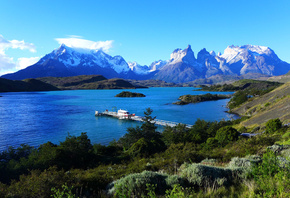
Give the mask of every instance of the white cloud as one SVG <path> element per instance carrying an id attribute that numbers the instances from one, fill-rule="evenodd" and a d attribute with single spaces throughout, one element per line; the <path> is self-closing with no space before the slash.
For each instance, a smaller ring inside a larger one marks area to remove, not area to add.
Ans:
<path id="1" fill-rule="evenodd" d="M 28 50 L 31 52 L 36 52 L 36 48 L 34 44 L 30 43 L 27 43 L 22 40 L 23 41 L 15 40 L 9 40 L 5 39 L 1 34 L 0 37 L 0 76 L 4 74 L 14 72 L 17 70 L 22 69 L 28 66 L 30 66 L 25 64 L 29 64 L 35 61 L 32 61 L 39 57 L 25 58 L 20 58 L 16 61 L 11 57 L 10 57 L 5 53 L 7 49 L 11 48 L 13 49 Z"/>
<path id="2" fill-rule="evenodd" d="M 16 63 L 16 68 L 17 70 L 24 69 L 29 66 L 34 64 L 39 61 L 40 57 L 32 57 L 30 58 L 18 58 L 17 65 Z"/>
<path id="3" fill-rule="evenodd" d="M 108 52 L 111 47 L 112 49 L 113 40 L 101 41 L 93 41 L 87 40 L 75 35 L 72 35 L 68 38 L 56 38 L 55 40 L 60 44 L 64 44 L 69 47 L 86 49 L 95 50 L 103 50 L 104 52 Z"/>
<path id="4" fill-rule="evenodd" d="M 1 34 L 0 36 L 0 54 L 5 54 L 5 50 L 7 50 L 9 48 L 25 50 L 27 49 L 28 50 L 31 52 L 36 52 L 36 50 L 34 44 L 30 43 L 27 43 L 22 40 L 23 41 L 15 40 L 10 40 L 12 41 L 6 40 Z"/>

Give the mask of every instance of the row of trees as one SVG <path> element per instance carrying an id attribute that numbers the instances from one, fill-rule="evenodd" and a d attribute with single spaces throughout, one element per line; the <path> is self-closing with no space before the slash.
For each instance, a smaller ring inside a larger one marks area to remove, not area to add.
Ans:
<path id="1" fill-rule="evenodd" d="M 23 195 L 24 191 L 30 189 L 28 197 L 49 197 L 52 192 L 48 191 L 53 187 L 60 187 L 66 182 L 70 186 L 75 185 L 74 192 L 83 195 L 84 193 L 100 195 L 96 191 L 101 191 L 105 189 L 106 185 L 114 180 L 131 173 L 141 172 L 144 170 L 156 171 L 161 169 L 165 170 L 169 173 L 175 173 L 178 167 L 185 162 L 199 162 L 208 157 L 215 158 L 222 161 L 226 161 L 237 155 L 242 156 L 255 153 L 263 146 L 268 145 L 272 145 L 278 139 L 275 135 L 268 137 L 266 133 L 260 136 L 249 139 L 240 138 L 238 131 L 231 126 L 239 121 L 230 121 L 210 122 L 202 120 L 197 120 L 193 127 L 188 128 L 184 125 L 180 124 L 175 127 L 166 127 L 162 133 L 158 132 L 154 120 L 151 109 L 146 109 L 143 124 L 135 128 L 128 128 L 127 133 L 117 141 L 113 141 L 107 146 L 96 144 L 92 144 L 86 133 L 82 133 L 79 137 L 68 135 L 67 139 L 58 145 L 53 144 L 49 142 L 36 148 L 25 145 L 15 149 L 11 147 L 0 154 L 0 191 L 8 193 L 14 192 L 19 195 Z M 282 126 L 280 120 L 270 120 L 266 126 L 268 134 L 275 134 Z M 42 196 L 38 193 L 38 191 L 43 192 Z M 8 195 L 4 193 L 3 197 Z M 35 196 L 31 195 L 35 192 Z"/>

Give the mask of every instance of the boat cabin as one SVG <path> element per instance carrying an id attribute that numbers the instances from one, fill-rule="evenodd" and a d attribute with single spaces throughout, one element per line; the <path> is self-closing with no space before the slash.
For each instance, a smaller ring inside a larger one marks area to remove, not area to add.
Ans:
<path id="1" fill-rule="evenodd" d="M 129 118 L 131 115 L 128 111 L 120 109 L 119 111 L 118 109 L 117 116 L 120 118 Z"/>

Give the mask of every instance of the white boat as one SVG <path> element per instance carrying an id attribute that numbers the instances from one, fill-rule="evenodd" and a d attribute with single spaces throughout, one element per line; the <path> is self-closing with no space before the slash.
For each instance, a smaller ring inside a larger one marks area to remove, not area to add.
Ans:
<path id="1" fill-rule="evenodd" d="M 118 109 L 117 116 L 119 119 L 129 119 L 133 116 L 135 116 L 135 114 L 130 114 L 128 111 L 120 109 L 119 111 Z"/>

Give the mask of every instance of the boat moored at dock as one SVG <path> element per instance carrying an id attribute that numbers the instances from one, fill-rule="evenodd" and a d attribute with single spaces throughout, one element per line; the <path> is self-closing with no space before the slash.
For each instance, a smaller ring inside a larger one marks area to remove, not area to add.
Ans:
<path id="1" fill-rule="evenodd" d="M 125 119 L 135 121 L 144 122 L 144 121 L 143 117 L 139 116 L 137 116 L 134 114 L 132 114 L 128 111 L 120 109 L 121 110 L 115 111 L 110 111 L 106 110 L 103 112 L 95 111 L 95 116 L 107 116 L 114 117 L 120 119 Z M 153 122 L 157 125 L 166 126 L 174 127 L 181 123 L 162 120 L 156 119 L 151 122 Z M 191 128 L 193 126 L 191 125 L 186 125 L 187 128 Z"/>

